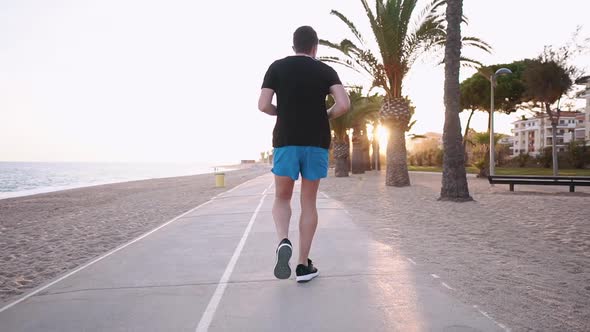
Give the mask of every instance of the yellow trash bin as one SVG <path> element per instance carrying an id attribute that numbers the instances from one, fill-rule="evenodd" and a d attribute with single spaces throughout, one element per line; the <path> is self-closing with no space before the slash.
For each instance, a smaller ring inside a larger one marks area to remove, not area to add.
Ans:
<path id="1" fill-rule="evenodd" d="M 225 174 L 223 173 L 215 173 L 215 181 L 216 187 L 225 187 Z"/>

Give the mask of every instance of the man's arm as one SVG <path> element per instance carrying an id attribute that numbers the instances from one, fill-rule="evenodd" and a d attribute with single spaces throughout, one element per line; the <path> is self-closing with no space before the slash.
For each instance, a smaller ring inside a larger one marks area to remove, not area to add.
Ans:
<path id="1" fill-rule="evenodd" d="M 272 104 L 272 100 L 274 95 L 274 90 L 267 88 L 262 88 L 258 103 L 258 109 L 263 112 L 272 116 L 276 116 L 277 114 L 276 110 L 276 106 Z"/>
<path id="2" fill-rule="evenodd" d="M 334 119 L 348 112 L 350 108 L 350 101 L 347 93 L 342 84 L 336 84 L 331 86 L 329 90 L 334 99 L 335 103 L 328 111 L 328 115 L 329 119 Z"/>

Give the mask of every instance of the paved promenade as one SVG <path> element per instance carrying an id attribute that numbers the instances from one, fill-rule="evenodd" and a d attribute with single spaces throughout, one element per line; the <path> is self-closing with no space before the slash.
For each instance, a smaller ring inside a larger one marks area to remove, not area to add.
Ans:
<path id="1" fill-rule="evenodd" d="M 489 318 L 480 310 L 457 299 L 444 280 L 417 271 L 413 261 L 370 237 L 369 232 L 354 223 L 345 206 L 321 194 L 318 202 L 320 222 L 311 256 L 320 271 L 320 276 L 308 284 L 297 284 L 292 276 L 290 280 L 276 280 L 272 275 L 276 242 L 271 213 L 273 191 L 271 175 L 264 175 L 222 194 L 147 234 L 29 293 L 0 310 L 0 331 L 321 331 L 504 331 L 503 326 Z M 291 236 L 297 253 L 297 223 L 293 221 Z M 294 221 L 298 216 L 298 195 L 294 195 Z"/>

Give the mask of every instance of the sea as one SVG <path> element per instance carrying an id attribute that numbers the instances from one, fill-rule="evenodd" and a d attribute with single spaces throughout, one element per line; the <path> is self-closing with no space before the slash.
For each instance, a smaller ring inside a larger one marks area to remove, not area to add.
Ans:
<path id="1" fill-rule="evenodd" d="M 0 199 L 15 197 L 97 185 L 139 180 L 212 173 L 217 170 L 230 170 L 232 167 L 218 167 L 212 164 L 202 163 L 103 163 L 81 162 L 0 162 Z"/>

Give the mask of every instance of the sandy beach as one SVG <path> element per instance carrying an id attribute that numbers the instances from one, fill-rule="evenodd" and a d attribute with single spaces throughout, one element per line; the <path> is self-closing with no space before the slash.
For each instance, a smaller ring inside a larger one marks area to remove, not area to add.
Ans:
<path id="1" fill-rule="evenodd" d="M 148 231 L 206 201 L 218 194 L 259 175 L 269 172 L 269 167 L 265 165 L 254 165 L 226 173 L 226 188 L 215 188 L 214 176 L 210 174 L 127 182 L 68 190 L 36 195 L 0 200 L 0 303 L 4 303 L 27 291 L 64 273 Z"/>
<path id="2" fill-rule="evenodd" d="M 383 173 L 369 172 L 347 178 L 329 178 L 323 182 L 320 189 L 332 198 L 339 200 L 349 209 L 355 222 L 368 229 L 376 239 L 416 262 L 422 273 L 436 275 L 446 281 L 461 300 L 471 305 L 476 305 L 496 320 L 504 324 L 513 331 L 590 331 L 590 188 L 575 188 L 579 193 L 569 194 L 567 187 L 517 186 L 515 193 L 510 193 L 507 185 L 491 188 L 486 180 L 469 178 L 470 190 L 476 202 L 460 203 L 437 202 L 441 184 L 441 174 L 411 173 L 412 186 L 405 188 L 385 187 Z"/>

